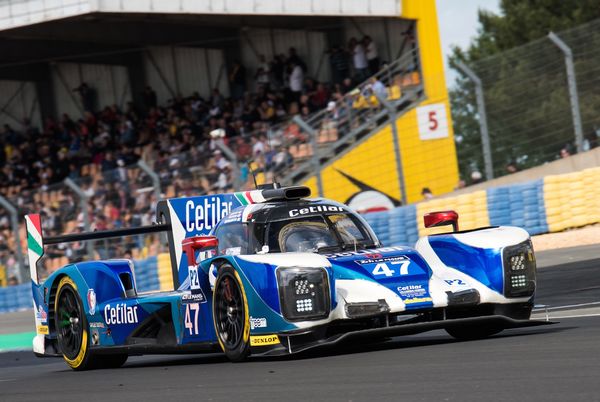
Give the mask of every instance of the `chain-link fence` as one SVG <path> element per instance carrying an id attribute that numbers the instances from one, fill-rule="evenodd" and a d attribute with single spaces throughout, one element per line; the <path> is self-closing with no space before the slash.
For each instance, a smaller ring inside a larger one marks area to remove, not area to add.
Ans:
<path id="1" fill-rule="evenodd" d="M 462 123 L 457 131 L 459 157 L 463 174 L 468 181 L 473 171 L 483 172 L 486 163 L 491 164 L 494 178 L 536 166 L 598 146 L 600 131 L 600 115 L 597 110 L 600 105 L 600 81 L 598 77 L 600 56 L 600 21 L 594 21 L 582 26 L 545 37 L 467 66 L 481 82 L 484 101 L 484 110 L 476 103 L 475 96 L 462 100 L 461 107 L 454 107 L 455 123 L 462 118 Z M 480 133 L 485 136 L 485 116 L 489 135 L 491 155 L 485 160 Z M 476 117 L 478 125 L 469 127 L 464 118 L 466 113 L 470 117 Z M 571 72 L 568 67 L 571 61 L 574 67 Z"/>

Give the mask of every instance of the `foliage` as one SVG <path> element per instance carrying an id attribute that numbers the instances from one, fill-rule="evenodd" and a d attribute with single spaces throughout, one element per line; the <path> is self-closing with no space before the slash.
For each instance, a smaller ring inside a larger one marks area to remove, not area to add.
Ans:
<path id="1" fill-rule="evenodd" d="M 586 135 L 600 123 L 596 115 L 600 105 L 597 86 L 600 58 L 600 36 L 597 22 L 579 26 L 600 17 L 600 0 L 501 0 L 501 15 L 483 11 L 479 12 L 480 27 L 477 36 L 467 49 L 453 48 L 449 63 L 454 68 L 454 61 L 459 60 L 471 67 L 483 81 L 495 176 L 506 174 L 505 166 L 512 162 L 523 168 L 535 166 L 555 158 L 563 147 L 569 147 L 574 136 L 563 54 L 545 37 L 550 31 L 557 32 L 574 50 L 580 95 L 585 94 L 587 98 L 582 100 L 582 118 Z M 480 133 L 473 84 L 460 74 L 450 93 L 460 170 L 463 177 L 467 179 L 472 171 L 483 169 Z"/>

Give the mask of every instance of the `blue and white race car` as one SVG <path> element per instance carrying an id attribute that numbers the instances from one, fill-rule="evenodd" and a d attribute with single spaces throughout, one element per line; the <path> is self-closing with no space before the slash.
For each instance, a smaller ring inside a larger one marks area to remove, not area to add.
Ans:
<path id="1" fill-rule="evenodd" d="M 273 187 L 254 191 L 164 200 L 157 207 L 157 224 L 153 226 L 43 238 L 39 214 L 26 216 L 37 333 L 32 345 L 37 356 L 61 356 L 73 370 L 121 366 L 129 355 L 188 352 L 193 353 L 223 351 L 231 361 L 241 361 L 252 355 L 284 355 L 351 340 L 373 340 L 440 329 L 459 339 L 482 338 L 509 328 L 546 324 L 529 320 L 536 286 L 536 263 L 528 232 L 517 227 L 492 227 L 460 232 L 457 227 L 458 214 L 448 211 L 425 215 L 425 226 L 454 225 L 454 232 L 423 237 L 413 246 L 384 247 L 363 218 L 342 204 L 324 199 L 307 199 L 311 191 L 305 187 Z M 138 294 L 133 263 L 129 260 L 88 261 L 66 265 L 39 284 L 36 268 L 47 244 L 167 231 L 173 276 L 173 291 Z"/>

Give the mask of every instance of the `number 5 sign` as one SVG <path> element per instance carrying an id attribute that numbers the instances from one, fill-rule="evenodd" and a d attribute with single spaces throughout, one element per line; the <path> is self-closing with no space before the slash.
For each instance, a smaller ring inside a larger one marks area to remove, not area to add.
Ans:
<path id="1" fill-rule="evenodd" d="M 441 103 L 433 104 L 419 107 L 416 109 L 417 113 L 418 126 L 419 130 L 419 136 L 421 140 L 429 140 L 449 137 L 448 136 L 448 124 L 445 104 Z"/>

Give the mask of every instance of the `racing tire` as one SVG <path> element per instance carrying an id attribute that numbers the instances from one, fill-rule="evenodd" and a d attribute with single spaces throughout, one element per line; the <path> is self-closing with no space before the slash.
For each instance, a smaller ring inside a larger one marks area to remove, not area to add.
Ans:
<path id="1" fill-rule="evenodd" d="M 248 305 L 242 282 L 240 277 L 236 270 L 230 265 L 226 263 L 220 266 L 214 289 L 213 298 L 213 320 L 218 342 L 226 356 L 233 362 L 240 362 L 245 360 L 250 354 L 250 345 L 249 336 L 250 330 Z"/>
<path id="2" fill-rule="evenodd" d="M 82 302 L 78 294 L 77 287 L 73 280 L 69 276 L 65 276 L 60 279 L 57 288 L 54 307 L 55 309 L 55 325 L 59 350 L 68 366 L 74 370 L 86 370 L 92 368 L 94 363 L 90 349 L 90 339 L 88 325 Z"/>

